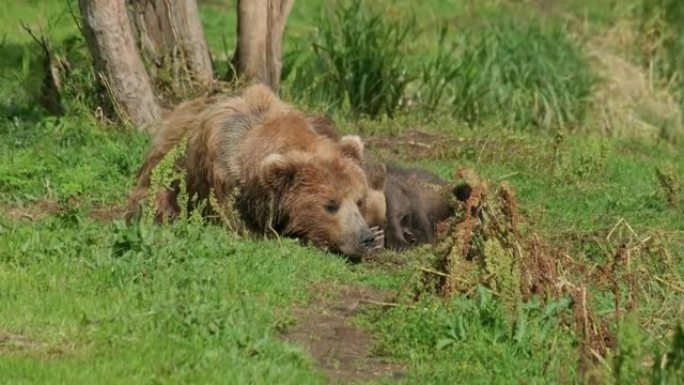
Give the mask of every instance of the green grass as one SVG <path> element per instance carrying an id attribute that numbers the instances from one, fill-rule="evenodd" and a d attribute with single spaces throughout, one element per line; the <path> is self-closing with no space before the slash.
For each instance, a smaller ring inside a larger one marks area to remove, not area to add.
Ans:
<path id="1" fill-rule="evenodd" d="M 92 220 L 89 213 L 95 207 L 123 204 L 150 138 L 115 125 L 104 125 L 94 118 L 87 56 L 62 0 L 7 1 L 0 5 L 0 229 L 0 382 L 10 384 L 250 383 L 321 384 L 326 381 L 307 352 L 280 339 L 280 333 L 297 321 L 291 309 L 309 304 L 315 284 L 358 285 L 403 292 L 422 261 L 406 256 L 406 264 L 388 269 L 372 264 L 350 265 L 338 257 L 288 240 L 253 240 L 232 236 L 219 227 L 186 221 L 170 226 L 128 225 Z M 395 382 L 408 384 L 495 383 L 585 383 L 589 375 L 601 383 L 682 384 L 684 351 L 680 326 L 684 316 L 684 200 L 672 207 L 655 171 L 664 168 L 684 179 L 684 157 L 679 147 L 663 142 L 600 136 L 582 114 L 590 95 L 591 74 L 583 61 L 583 46 L 563 31 L 563 22 L 534 8 L 519 7 L 506 18 L 495 11 L 509 2 L 426 1 L 421 6 L 401 0 L 364 3 L 391 22 L 408 23 L 407 15 L 415 16 L 416 25 L 401 49 L 380 47 L 393 57 L 378 57 L 378 66 L 397 60 L 416 76 L 401 95 L 406 101 L 392 118 L 355 119 L 349 102 L 332 111 L 344 131 L 371 135 L 397 135 L 416 129 L 464 140 L 424 156 L 401 150 L 375 154 L 391 162 L 423 167 L 449 179 L 457 167 L 471 167 L 493 183 L 507 179 L 517 190 L 521 210 L 536 231 L 586 267 L 594 270 L 613 257 L 606 235 L 623 218 L 642 240 L 650 236 L 653 242 L 633 254 L 633 262 L 660 278 L 640 281 L 636 308 L 625 318 L 615 319 L 612 292 L 590 285 L 594 312 L 607 323 L 618 344 L 586 374 L 579 366 L 578 336 L 572 326 L 571 303 L 567 297 L 544 304 L 532 299 L 513 314 L 487 289 L 446 301 L 431 294 L 397 307 L 363 312 L 354 319 L 376 339 L 376 352 L 406 367 L 406 377 Z M 41 76 L 35 45 L 19 26 L 19 19 L 47 29 L 55 47 L 75 64 L 66 115 L 58 120 L 36 105 Z M 234 2 L 203 1 L 201 18 L 219 72 L 225 71 L 234 46 Z M 325 1 L 296 2 L 287 30 L 285 52 L 291 54 L 307 46 L 322 12 L 332 11 Z M 625 14 L 605 1 L 594 3 L 579 0 L 562 3 L 563 12 L 587 13 L 592 27 L 602 31 Z M 30 212 L 43 201 L 55 202 L 63 211 L 19 219 L 12 210 L 22 207 Z M 289 77 L 282 90 L 306 109 L 322 109 L 315 98 L 306 100 Z M 358 56 L 339 50 L 347 64 L 372 54 L 373 44 L 349 41 L 357 45 Z M 533 101 L 546 101 L 553 109 L 536 109 Z"/>
<path id="2" fill-rule="evenodd" d="M 154 381 L 169 383 L 199 383 L 216 382 L 243 383 L 321 383 L 321 377 L 311 370 L 310 362 L 300 350 L 283 344 L 277 337 L 277 330 L 288 322 L 287 310 L 292 304 L 307 299 L 307 286 L 324 278 L 329 281 L 351 279 L 342 262 L 288 241 L 281 248 L 273 242 L 250 242 L 229 237 L 222 229 L 194 226 L 169 228 L 129 228 L 92 222 L 78 218 L 77 222 L 60 217 L 32 225 L 16 223 L 3 227 L 0 275 L 0 309 L 2 330 L 25 335 L 41 347 L 0 358 L 0 372 L 5 383 L 140 383 Z"/>
<path id="3" fill-rule="evenodd" d="M 335 9 L 316 19 L 316 24 L 322 27 L 311 36 L 315 39 L 311 44 L 304 44 L 286 66 L 284 76 L 292 75 L 291 87 L 293 96 L 337 110 L 347 108 L 354 114 L 375 117 L 382 115 L 393 116 L 399 108 L 407 85 L 410 80 L 406 61 L 402 49 L 413 27 L 411 22 L 388 21 L 380 12 L 368 9 L 360 0 L 354 0 L 340 3 Z"/>
<path id="4" fill-rule="evenodd" d="M 431 301 L 419 302 L 420 311 L 399 309 L 368 317 L 383 336 L 383 343 L 379 348 L 381 352 L 389 353 L 410 363 L 413 370 L 407 383 L 452 383 L 462 381 L 475 384 L 506 383 L 563 383 L 565 379 L 577 377 L 577 368 L 566 363 L 577 360 L 570 335 L 563 332 L 558 318 L 568 312 L 568 300 L 543 306 L 534 302 L 527 305 L 521 311 L 513 327 L 500 305 L 487 290 L 482 290 L 473 300 L 458 299 L 448 304 Z M 397 330 L 397 325 L 406 325 Z"/>
<path id="5" fill-rule="evenodd" d="M 525 130 L 551 130 L 561 128 L 572 128 L 582 124 L 595 79 L 589 71 L 580 47 L 567 37 L 568 31 L 558 27 L 547 27 L 535 21 L 526 23 L 500 16 L 478 28 L 463 32 L 462 50 L 453 64 L 457 73 L 452 82 L 454 88 L 452 106 L 455 116 L 469 123 L 478 125 L 491 120 Z"/>

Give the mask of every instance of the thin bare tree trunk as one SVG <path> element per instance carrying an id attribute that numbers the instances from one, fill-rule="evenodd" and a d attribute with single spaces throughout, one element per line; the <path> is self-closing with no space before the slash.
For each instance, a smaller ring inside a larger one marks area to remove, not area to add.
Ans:
<path id="1" fill-rule="evenodd" d="M 249 81 L 258 81 L 268 85 L 275 91 L 279 89 L 282 67 L 281 57 L 282 53 L 282 39 L 287 18 L 295 0 L 238 0 L 238 44 L 234 59 L 237 68 L 238 74 Z"/>
<path id="2" fill-rule="evenodd" d="M 178 11 L 171 14 L 174 20 L 173 24 L 177 29 L 176 39 L 179 46 L 185 53 L 188 67 L 192 74 L 194 80 L 203 87 L 209 87 L 213 81 L 213 72 L 211 58 L 200 20 L 196 0 L 175 0 L 173 9 Z"/>
<path id="3" fill-rule="evenodd" d="M 141 59 L 138 53 L 128 17 L 124 0 L 78 0 L 83 20 L 83 27 L 87 43 L 93 59 L 95 70 L 102 84 L 107 91 L 111 104 L 120 119 L 130 121 L 141 128 L 148 128 L 159 120 L 161 116 L 160 108 L 156 100 L 151 83 Z"/>
<path id="4" fill-rule="evenodd" d="M 238 43 L 236 49 L 234 60 L 238 74 L 244 78 L 250 80 L 254 79 L 261 80 L 267 79 L 266 62 L 265 51 L 266 53 L 266 36 L 268 16 L 267 15 L 268 4 L 269 0 L 238 0 L 237 5 L 237 31 Z"/>
<path id="5" fill-rule="evenodd" d="M 269 31 L 267 37 L 267 65 L 269 76 L 269 83 L 276 92 L 279 88 L 281 78 L 282 66 L 282 40 L 287 19 L 295 0 L 271 0 L 269 3 L 269 10 L 268 19 Z"/>
<path id="6" fill-rule="evenodd" d="M 130 19 L 143 60 L 154 81 L 158 94 L 170 99 L 178 99 L 196 91 L 207 89 L 213 83 L 213 73 L 211 59 L 200 21 L 196 1 L 194 0 L 126 0 Z"/>

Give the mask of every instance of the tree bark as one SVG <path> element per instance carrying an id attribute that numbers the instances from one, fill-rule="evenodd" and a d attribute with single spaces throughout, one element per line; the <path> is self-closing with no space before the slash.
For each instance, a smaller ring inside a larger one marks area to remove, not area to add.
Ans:
<path id="1" fill-rule="evenodd" d="M 129 121 L 141 128 L 149 129 L 155 123 L 160 120 L 161 111 L 155 97 L 151 83 L 141 59 L 138 53 L 128 17 L 124 0 L 79 0 L 79 5 L 81 12 L 85 37 L 94 62 L 95 70 L 98 78 L 105 89 L 114 110 L 120 119 Z"/>
<path id="2" fill-rule="evenodd" d="M 234 59 L 238 75 L 249 81 L 258 81 L 267 85 L 275 91 L 279 89 L 282 67 L 282 39 L 287 18 L 295 0 L 238 0 L 238 21 L 237 25 L 238 41 Z"/>
<path id="3" fill-rule="evenodd" d="M 158 94 L 171 99 L 178 99 L 197 91 L 206 89 L 213 83 L 213 73 L 211 59 L 200 21 L 196 1 L 194 0 L 126 0 L 129 16 L 143 60 L 154 81 Z"/>

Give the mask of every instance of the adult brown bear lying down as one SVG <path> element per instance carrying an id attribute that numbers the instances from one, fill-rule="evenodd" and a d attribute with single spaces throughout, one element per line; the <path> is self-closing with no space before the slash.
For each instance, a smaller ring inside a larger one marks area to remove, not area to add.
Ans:
<path id="1" fill-rule="evenodd" d="M 215 193 L 219 204 L 227 199 L 237 186 L 239 193 L 236 203 L 242 218 L 251 230 L 262 233 L 272 229 L 283 235 L 303 238 L 322 248 L 326 248 L 351 256 L 362 256 L 372 249 L 375 238 L 359 209 L 368 193 L 368 181 L 361 167 L 363 156 L 363 144 L 358 136 L 346 136 L 333 140 L 317 133 L 305 115 L 280 100 L 266 86 L 256 85 L 248 88 L 237 97 L 202 98 L 181 104 L 164 121 L 149 150 L 138 174 L 137 185 L 129 197 L 128 212 L 129 218 L 139 211 L 149 189 L 152 170 L 174 146 L 187 136 L 186 153 L 179 166 L 185 169 L 189 201 L 207 201 L 211 193 Z M 175 191 L 171 189 L 159 192 L 156 199 L 156 214 L 158 218 L 178 215 Z"/>

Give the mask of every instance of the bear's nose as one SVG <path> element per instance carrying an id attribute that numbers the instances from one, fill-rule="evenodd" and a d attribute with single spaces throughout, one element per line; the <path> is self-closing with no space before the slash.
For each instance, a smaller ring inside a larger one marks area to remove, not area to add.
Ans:
<path id="1" fill-rule="evenodd" d="M 360 245 L 365 248 L 369 249 L 373 247 L 375 240 L 375 236 L 371 231 L 367 230 L 363 230 L 360 235 Z"/>

